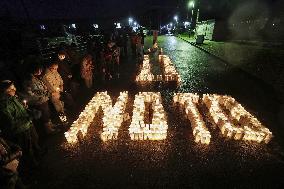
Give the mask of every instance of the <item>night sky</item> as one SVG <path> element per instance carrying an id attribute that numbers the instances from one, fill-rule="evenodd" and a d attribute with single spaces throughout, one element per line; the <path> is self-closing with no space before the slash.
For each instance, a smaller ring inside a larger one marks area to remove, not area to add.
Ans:
<path id="1" fill-rule="evenodd" d="M 176 12 L 182 15 L 186 14 L 185 6 L 188 0 L 141 0 L 137 1 L 133 0 L 104 0 L 102 1 L 94 0 L 20 0 L 0 0 L 0 16 L 6 16 L 8 15 L 17 18 L 25 18 L 26 16 L 22 3 L 23 2 L 26 7 L 31 18 L 36 19 L 54 19 L 58 18 L 69 19 L 79 18 L 100 19 L 117 19 L 124 18 L 129 16 L 140 17 L 148 14 L 149 10 L 161 11 L 162 17 L 170 18 Z M 236 9 L 246 3 L 261 4 L 268 9 L 280 3 L 280 0 L 236 0 L 200 0 L 200 17 L 205 19 L 212 18 L 219 18 L 226 17 L 232 13 Z"/>

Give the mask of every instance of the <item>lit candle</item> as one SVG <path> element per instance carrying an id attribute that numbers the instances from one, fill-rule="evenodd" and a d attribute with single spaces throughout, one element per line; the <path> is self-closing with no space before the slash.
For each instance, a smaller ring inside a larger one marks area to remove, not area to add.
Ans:
<path id="1" fill-rule="evenodd" d="M 24 99 L 23 102 L 23 103 L 26 108 L 27 104 L 27 100 Z"/>

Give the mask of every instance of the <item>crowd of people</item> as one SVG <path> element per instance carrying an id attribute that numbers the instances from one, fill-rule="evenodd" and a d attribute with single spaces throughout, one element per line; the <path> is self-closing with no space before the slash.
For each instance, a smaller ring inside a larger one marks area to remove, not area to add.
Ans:
<path id="1" fill-rule="evenodd" d="M 138 33 L 114 32 L 102 41 L 94 40 L 90 40 L 86 54 L 80 54 L 68 45 L 60 45 L 55 57 L 49 62 L 40 61 L 40 56 L 33 56 L 22 61 L 18 61 L 18 65 L 11 66 L 11 62 L 1 60 L 2 68 L 0 87 L 0 182 L 1 188 L 26 188 L 19 176 L 21 174 L 21 167 L 30 169 L 39 167 L 41 158 L 46 154 L 48 150 L 43 144 L 42 139 L 46 139 L 68 129 L 68 125 L 70 115 L 78 110 L 78 105 L 75 99 L 81 91 L 92 91 L 97 82 L 106 82 L 120 77 L 120 70 L 121 58 L 125 58 L 129 55 L 128 50 L 128 44 L 130 44 L 132 51 L 132 55 L 137 57 L 137 61 L 141 62 L 143 59 L 144 33 Z M 20 167 L 19 174 L 18 173 L 18 166 Z M 19 166 L 20 162 L 23 166 Z"/>

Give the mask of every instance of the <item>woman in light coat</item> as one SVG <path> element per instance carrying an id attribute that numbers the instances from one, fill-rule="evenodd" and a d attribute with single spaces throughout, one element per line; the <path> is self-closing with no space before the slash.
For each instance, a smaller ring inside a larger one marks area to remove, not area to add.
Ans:
<path id="1" fill-rule="evenodd" d="M 46 71 L 43 77 L 43 81 L 47 87 L 47 88 L 51 95 L 51 101 L 53 104 L 56 110 L 59 114 L 63 114 L 64 112 L 64 104 L 60 99 L 60 93 L 63 92 L 63 81 L 60 75 L 57 70 L 58 68 L 58 63 L 56 62 L 54 62 L 50 64 L 46 70 Z"/>

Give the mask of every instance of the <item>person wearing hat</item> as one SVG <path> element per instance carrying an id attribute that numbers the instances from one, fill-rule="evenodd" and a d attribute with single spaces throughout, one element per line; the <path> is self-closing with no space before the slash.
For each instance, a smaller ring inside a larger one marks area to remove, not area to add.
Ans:
<path id="1" fill-rule="evenodd" d="M 0 129 L 2 130 L 2 134 L 5 138 L 18 145 L 22 148 L 24 155 L 31 164 L 38 164 L 35 157 L 36 153 L 40 154 L 41 149 L 38 144 L 38 136 L 33 124 L 32 120 L 28 113 L 24 103 L 17 97 L 16 92 L 16 88 L 11 80 L 5 80 L 0 82 Z"/>

